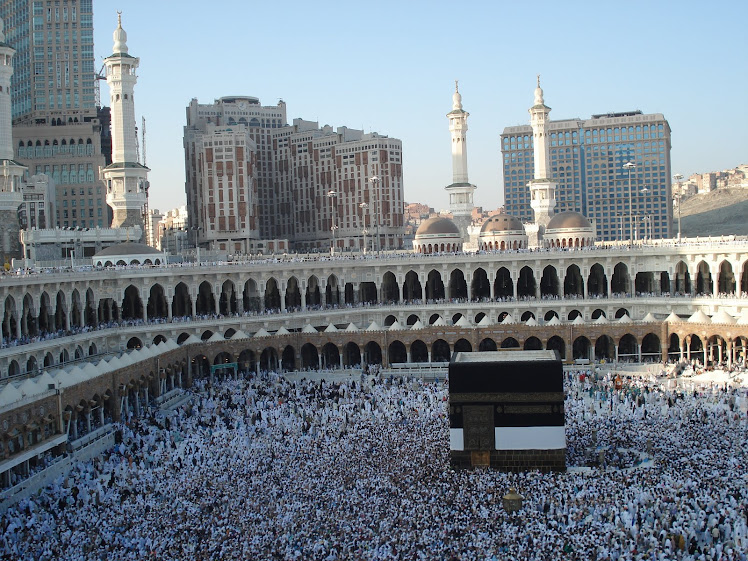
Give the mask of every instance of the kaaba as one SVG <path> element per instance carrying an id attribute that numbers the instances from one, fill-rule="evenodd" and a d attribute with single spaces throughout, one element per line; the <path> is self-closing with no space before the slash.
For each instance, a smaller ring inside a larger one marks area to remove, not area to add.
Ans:
<path id="1" fill-rule="evenodd" d="M 488 466 L 505 471 L 539 470 L 545 472 L 566 470 L 566 445 L 562 362 L 555 351 L 504 351 L 455 353 L 449 368 L 450 462 L 454 468 L 470 468 L 478 466 Z"/>

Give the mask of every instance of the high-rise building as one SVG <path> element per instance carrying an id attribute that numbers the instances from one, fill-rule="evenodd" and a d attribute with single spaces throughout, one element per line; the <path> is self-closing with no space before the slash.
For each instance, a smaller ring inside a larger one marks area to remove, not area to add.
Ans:
<path id="1" fill-rule="evenodd" d="M 589 218 L 596 226 L 597 239 L 607 241 L 626 239 L 663 238 L 671 236 L 672 205 L 671 194 L 670 127 L 662 114 L 644 114 L 640 111 L 594 115 L 589 119 L 572 119 L 547 122 L 545 126 L 548 155 L 546 179 L 555 183 L 555 212 L 577 211 Z M 507 212 L 528 223 L 533 220 L 530 183 L 536 176 L 533 142 L 534 127 L 527 125 L 505 128 L 501 136 L 505 206 Z"/>
<path id="2" fill-rule="evenodd" d="M 0 16 L 6 21 L 6 42 L 17 51 L 14 76 L 11 85 L 13 125 L 13 145 L 16 159 L 28 166 L 30 174 L 49 174 L 56 186 L 56 217 L 51 216 L 48 226 L 75 227 L 109 226 L 109 213 L 98 177 L 98 170 L 106 165 L 101 146 L 102 127 L 97 115 L 96 100 L 97 83 L 94 60 L 92 0 L 0 0 Z"/>
<path id="3" fill-rule="evenodd" d="M 2 261 L 1 266 L 13 258 L 21 256 L 21 245 L 19 239 L 19 225 L 18 208 L 23 203 L 22 186 L 22 179 L 28 168 L 13 159 L 13 153 L 11 141 L 11 107 L 10 88 L 11 80 L 14 70 L 13 58 L 16 52 L 10 45 L 6 43 L 3 31 L 3 20 L 0 18 L 0 165 L 2 169 L 0 181 L 0 257 Z"/>
<path id="4" fill-rule="evenodd" d="M 267 246 L 267 240 L 288 240 L 292 248 L 302 251 L 328 249 L 347 250 L 400 248 L 403 244 L 404 222 L 403 218 L 402 147 L 400 140 L 344 127 L 319 127 L 318 123 L 295 118 L 292 126 L 286 125 L 286 106 L 282 101 L 276 106 L 262 106 L 255 97 L 224 97 L 209 105 L 200 105 L 194 98 L 188 108 L 184 139 L 186 170 L 186 189 L 191 235 L 196 245 L 230 253 L 255 251 Z"/>
<path id="5" fill-rule="evenodd" d="M 291 221 L 289 201 L 281 198 L 282 194 L 274 188 L 273 179 L 271 131 L 286 125 L 285 103 L 281 101 L 275 106 L 262 106 L 257 98 L 232 96 L 219 99 L 212 104 L 199 105 L 197 99 L 193 99 L 187 108 L 187 121 L 184 131 L 186 178 L 186 196 L 190 225 L 190 241 L 196 246 L 232 252 L 247 253 L 253 251 L 262 231 L 265 238 L 282 238 L 279 234 Z M 278 214 L 278 221 L 274 224 L 267 220 L 271 214 Z"/>

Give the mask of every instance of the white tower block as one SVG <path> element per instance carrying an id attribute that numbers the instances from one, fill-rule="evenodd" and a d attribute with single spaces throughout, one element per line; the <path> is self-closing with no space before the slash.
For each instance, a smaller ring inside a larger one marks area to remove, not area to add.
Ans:
<path id="1" fill-rule="evenodd" d="M 146 203 L 148 169 L 137 161 L 137 143 L 133 94 L 137 77 L 135 72 L 139 63 L 139 59 L 130 55 L 126 44 L 127 36 L 121 25 L 121 13 L 118 13 L 118 26 L 113 35 L 114 43 L 113 54 L 105 59 L 106 78 L 110 91 L 112 149 L 112 164 L 103 169 L 101 175 L 107 186 L 107 204 L 113 208 L 112 228 L 139 226 L 144 233 L 143 207 Z"/>

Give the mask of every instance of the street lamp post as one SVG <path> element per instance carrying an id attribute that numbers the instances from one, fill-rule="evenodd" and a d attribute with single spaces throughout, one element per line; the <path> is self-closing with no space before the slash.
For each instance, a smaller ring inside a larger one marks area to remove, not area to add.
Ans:
<path id="1" fill-rule="evenodd" d="M 647 235 L 647 229 L 645 221 L 646 205 L 646 198 L 649 191 L 649 187 L 645 185 L 640 191 L 644 205 L 639 205 L 641 211 L 642 217 L 642 222 L 644 226 L 643 241 L 646 241 Z M 645 208 L 641 209 L 642 206 Z"/>
<path id="2" fill-rule="evenodd" d="M 376 221 L 376 231 L 377 245 L 376 243 L 377 254 L 379 254 L 381 250 L 381 242 L 379 226 L 380 226 L 380 218 L 379 213 L 380 209 L 379 192 L 380 178 L 374 174 L 369 180 L 371 184 L 375 186 L 374 200 L 375 206 L 374 213 L 374 217 Z"/>
<path id="3" fill-rule="evenodd" d="M 331 256 L 334 256 L 336 243 L 335 236 L 335 230 L 337 229 L 336 220 L 336 209 L 335 198 L 337 195 L 337 191 L 331 190 L 326 194 L 330 198 L 331 204 L 331 230 L 332 234 L 331 247 Z"/>
<path id="4" fill-rule="evenodd" d="M 674 180 L 679 183 L 678 184 L 677 202 L 678 206 L 678 235 L 677 239 L 680 240 L 681 238 L 681 213 L 682 189 L 682 185 L 681 183 L 684 177 L 683 175 L 678 173 L 673 176 Z"/>
<path id="5" fill-rule="evenodd" d="M 620 228 L 619 239 L 621 243 L 623 240 L 623 218 L 625 214 L 626 213 L 620 212 L 616 214 L 620 217 Z"/>
<path id="6" fill-rule="evenodd" d="M 363 227 L 362 231 L 363 237 L 363 251 L 365 255 L 367 251 L 367 239 L 366 237 L 368 233 L 366 221 L 367 210 L 368 208 L 368 203 L 363 202 L 358 205 L 362 210 L 362 217 Z"/>
<path id="7" fill-rule="evenodd" d="M 633 202 L 632 191 L 631 174 L 632 170 L 636 168 L 636 164 L 630 161 L 622 165 L 623 169 L 627 170 L 628 174 L 629 198 L 629 216 L 632 217 L 633 215 Z M 629 231 L 630 229 L 630 239 L 633 240 L 634 239 L 633 230 L 633 220 L 630 220 Z"/>

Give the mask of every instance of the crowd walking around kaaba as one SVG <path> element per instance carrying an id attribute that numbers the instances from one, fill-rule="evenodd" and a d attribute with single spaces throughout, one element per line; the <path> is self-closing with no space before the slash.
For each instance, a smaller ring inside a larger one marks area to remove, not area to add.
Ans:
<path id="1" fill-rule="evenodd" d="M 0 517 L 0 559 L 19 561 L 84 560 L 419 560 L 674 560 L 745 561 L 748 548 L 748 428 L 745 387 L 672 388 L 649 380 L 629 379 L 617 390 L 614 378 L 604 372 L 579 371 L 566 374 L 567 471 L 563 473 L 506 473 L 485 469 L 453 471 L 450 467 L 446 383 L 372 375 L 327 381 L 292 380 L 275 373 L 210 382 L 197 380 L 190 400 L 175 411 L 148 410 L 147 415 L 119 425 L 116 448 L 80 465 L 41 492 L 17 504 Z M 521 510 L 511 515 L 503 509 L 501 498 L 512 486 L 525 498 Z"/>

